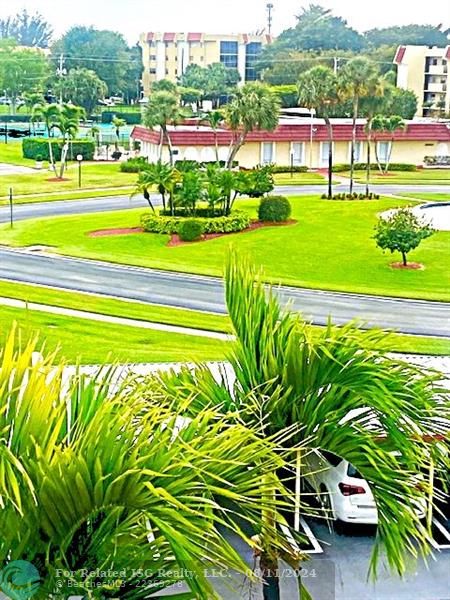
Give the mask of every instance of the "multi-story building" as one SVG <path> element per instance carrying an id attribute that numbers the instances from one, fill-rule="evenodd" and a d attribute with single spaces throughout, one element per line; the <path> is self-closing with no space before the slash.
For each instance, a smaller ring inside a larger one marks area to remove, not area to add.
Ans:
<path id="1" fill-rule="evenodd" d="M 166 79 L 176 82 L 190 64 L 195 64 L 203 66 L 221 62 L 226 66 L 238 69 L 242 82 L 252 81 L 256 79 L 255 62 L 264 44 L 270 43 L 271 39 L 270 35 L 234 34 L 224 35 L 200 33 L 150 33 L 140 35 L 144 70 L 142 79 L 144 96 L 148 96 L 152 83 L 162 79 Z"/>
<path id="2" fill-rule="evenodd" d="M 450 46 L 444 48 L 408 45 L 398 47 L 394 60 L 397 67 L 397 86 L 404 89 L 408 89 L 414 92 L 418 98 L 418 107 L 417 116 L 432 117 L 445 116 L 450 110 Z"/>

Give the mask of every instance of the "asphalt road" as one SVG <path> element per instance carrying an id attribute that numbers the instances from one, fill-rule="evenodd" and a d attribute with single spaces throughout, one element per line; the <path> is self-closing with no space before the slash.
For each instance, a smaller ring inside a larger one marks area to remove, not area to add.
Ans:
<path id="1" fill-rule="evenodd" d="M 17 204 L 13 210 L 13 216 L 15 220 L 76 214 L 89 213 L 147 207 L 149 206 L 143 198 L 137 197 L 131 198 L 127 195 L 110 197 L 96 198 L 81 200 L 73 200 L 42 202 L 26 204 Z M 424 193 L 446 193 L 450 195 L 450 186 L 440 185 L 429 186 L 425 185 L 420 186 L 408 185 L 378 185 L 374 188 L 378 194 L 405 194 L 417 192 Z M 322 194 L 325 189 L 325 185 L 313 185 L 309 186 L 277 186 L 273 193 L 289 195 L 301 195 Z M 9 222 L 10 216 L 9 206 L 3 204 L 0 208 L 0 223 Z M 348 190 L 348 184 L 341 184 L 334 187 L 336 193 Z M 159 195 L 153 195 L 152 200 L 155 205 L 161 204 Z M 364 185 L 355 184 L 355 192 L 364 191 Z"/>
<path id="2" fill-rule="evenodd" d="M 215 313 L 226 313 L 222 281 L 217 278 L 115 265 L 110 263 L 54 256 L 0 248 L 0 278 L 35 284 L 41 284 L 63 289 L 89 292 L 169 306 L 208 311 Z M 277 291 L 283 301 L 291 300 L 293 308 L 302 312 L 305 318 L 316 324 L 325 325 L 330 315 L 334 322 L 340 324 L 356 318 L 367 325 L 393 329 L 406 333 L 446 337 L 450 337 L 450 303 L 419 301 L 313 290 L 281 286 Z"/>

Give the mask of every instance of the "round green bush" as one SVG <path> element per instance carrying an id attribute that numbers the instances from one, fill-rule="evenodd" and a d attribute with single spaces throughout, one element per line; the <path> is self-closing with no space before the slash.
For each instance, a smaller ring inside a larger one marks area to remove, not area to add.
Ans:
<path id="1" fill-rule="evenodd" d="M 187 242 L 198 240 L 204 232 L 204 226 L 202 222 L 198 220 L 194 219 L 186 219 L 180 224 L 178 232 L 180 239 Z"/>
<path id="2" fill-rule="evenodd" d="M 258 210 L 258 217 L 260 221 L 269 222 L 283 222 L 288 220 L 291 214 L 291 206 L 289 200 L 283 196 L 268 196 L 261 199 Z"/>

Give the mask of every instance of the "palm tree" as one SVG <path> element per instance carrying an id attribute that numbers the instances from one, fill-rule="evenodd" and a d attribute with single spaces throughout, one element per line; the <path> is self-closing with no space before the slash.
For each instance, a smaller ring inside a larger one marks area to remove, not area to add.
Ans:
<path id="1" fill-rule="evenodd" d="M 231 532 L 256 547 L 244 532 L 245 526 L 265 532 L 261 514 L 269 512 L 279 519 L 280 502 L 272 499 L 286 495 L 286 489 L 272 474 L 287 464 L 276 449 L 284 442 L 283 436 L 262 440 L 256 428 L 229 419 L 216 410 L 204 409 L 189 418 L 175 398 L 162 399 L 118 383 L 120 373 L 113 369 L 103 370 L 89 377 L 76 373 L 70 378 L 54 354 L 44 357 L 34 352 L 38 349 L 35 339 L 20 347 L 13 330 L 0 354 L 0 472 L 0 495 L 2 507 L 0 514 L 0 559 L 3 564 L 19 560 L 30 561 L 40 573 L 38 598 L 61 597 L 79 595 L 86 597 L 120 597 L 126 600 L 140 600 L 162 591 L 172 584 L 184 581 L 190 591 L 172 597 L 211 599 L 220 598 L 206 575 L 207 570 L 221 568 L 246 573 L 249 568 L 225 538 Z M 284 539 L 278 534 L 272 541 L 278 551 L 292 555 Z M 242 524 L 233 517 L 237 510 Z"/>
<path id="2" fill-rule="evenodd" d="M 207 367 L 159 377 L 149 386 L 163 395 L 189 398 L 189 409 L 193 414 L 208 407 L 219 407 L 222 412 L 248 423 L 259 422 L 264 435 L 271 436 L 289 426 L 298 428 L 289 444 L 298 444 L 293 452 L 297 479 L 301 481 L 301 453 L 318 448 L 329 451 L 349 461 L 371 485 L 378 509 L 379 519 L 378 531 L 370 568 L 372 575 L 376 575 L 377 559 L 383 546 L 391 568 L 404 574 L 407 554 L 417 555 L 430 550 L 428 532 L 419 519 L 415 507 L 426 498 L 421 473 L 429 458 L 427 435 L 440 434 L 449 426 L 448 393 L 438 387 L 439 374 L 425 371 L 389 356 L 385 349 L 386 333 L 377 330 L 364 332 L 352 324 L 342 327 L 328 326 L 320 333 L 313 333 L 299 316 L 281 309 L 274 292 L 267 290 L 262 278 L 247 262 L 233 256 L 227 267 L 225 280 L 227 305 L 237 339 L 229 358 L 236 382 L 224 381 L 218 383 Z M 277 552 L 272 549 L 270 537 L 261 539 L 263 563 L 269 572 L 277 568 Z M 266 599 L 280 597 L 277 581 L 270 580 L 272 584 L 264 591 Z"/>
<path id="3" fill-rule="evenodd" d="M 279 120 L 280 102 L 277 96 L 270 90 L 269 86 L 258 83 L 249 83 L 240 88 L 234 95 L 231 101 L 224 109 L 225 122 L 232 133 L 232 139 L 227 164 L 228 168 L 231 168 L 234 160 L 241 147 L 245 144 L 247 138 L 250 133 L 256 130 L 273 131 L 278 125 Z"/>
<path id="4" fill-rule="evenodd" d="M 333 108 L 339 101 L 337 77 L 329 67 L 318 66 L 310 69 L 301 75 L 298 81 L 299 101 L 300 105 L 315 109 L 317 115 L 325 120 L 328 133 L 328 199 L 332 198 L 333 141 L 333 129 L 330 117 Z"/>
<path id="5" fill-rule="evenodd" d="M 367 148 L 366 151 L 366 173 L 365 192 L 367 198 L 370 193 L 371 159 L 372 143 L 373 123 L 375 116 L 385 107 L 385 98 L 384 94 L 388 84 L 385 78 L 381 78 L 379 84 L 378 93 L 376 92 L 369 96 L 362 98 L 361 103 L 361 110 L 366 120 L 366 124 L 365 128 Z"/>
<path id="6" fill-rule="evenodd" d="M 375 150 L 377 163 L 381 172 L 387 173 L 388 171 L 391 159 L 393 147 L 395 139 L 395 133 L 397 130 L 406 128 L 406 124 L 402 117 L 397 115 L 393 115 L 388 117 L 383 115 L 377 115 L 373 118 L 372 125 L 372 130 L 384 134 L 390 134 L 390 141 L 388 155 L 385 162 L 384 169 L 380 161 L 378 153 L 378 147 L 377 140 L 375 140 Z"/>
<path id="7" fill-rule="evenodd" d="M 125 126 L 126 125 L 126 121 L 125 120 L 114 115 L 112 121 L 112 123 L 115 129 L 116 139 L 115 145 L 115 149 L 118 150 L 118 145 L 120 141 L 120 128 Z"/>
<path id="8" fill-rule="evenodd" d="M 358 116 L 361 99 L 369 96 L 373 97 L 379 94 L 381 90 L 379 73 L 375 65 L 370 61 L 362 57 L 358 57 L 348 61 L 339 73 L 339 82 L 341 98 L 351 100 L 353 105 L 352 122 L 352 133 L 350 163 L 350 176 L 349 193 L 353 194 L 356 133 L 357 129 L 356 124 Z"/>
<path id="9" fill-rule="evenodd" d="M 207 113 L 201 117 L 201 122 L 206 123 L 213 131 L 214 135 L 215 149 L 216 163 L 219 164 L 219 158 L 218 135 L 218 129 L 223 122 L 224 118 L 221 111 L 216 110 Z"/>
<path id="10" fill-rule="evenodd" d="M 180 99 L 177 93 L 167 91 L 156 91 L 151 94 L 145 110 L 143 122 L 145 126 L 151 128 L 159 126 L 161 131 L 159 160 L 162 160 L 162 154 L 164 139 L 166 140 L 169 148 L 170 164 L 173 165 L 173 149 L 171 140 L 168 129 L 169 125 L 178 123 L 186 115 L 186 111 L 180 105 Z"/>
<path id="11" fill-rule="evenodd" d="M 34 105 L 32 109 L 31 119 L 33 123 L 42 120 L 44 123 L 48 139 L 49 157 L 50 166 L 54 172 L 55 176 L 57 176 L 56 164 L 54 159 L 51 135 L 58 118 L 59 112 L 59 106 L 56 104 L 39 104 Z"/>
<path id="12" fill-rule="evenodd" d="M 64 172 L 66 165 L 67 153 L 71 142 L 76 136 L 78 132 L 80 121 L 86 118 L 85 110 L 81 107 L 70 104 L 63 104 L 57 108 L 59 108 L 53 128 L 57 128 L 59 130 L 62 137 L 62 145 L 59 178 L 63 179 Z"/>
<path id="13" fill-rule="evenodd" d="M 173 193 L 176 185 L 179 181 L 180 175 L 176 169 L 172 166 L 159 160 L 155 163 L 149 163 L 139 175 L 137 187 L 133 194 L 142 193 L 148 202 L 152 211 L 154 208 L 150 199 L 150 192 L 152 188 L 156 186 L 161 196 L 163 207 L 163 211 L 166 211 L 166 194 L 169 194 L 169 206 L 172 215 L 174 211 L 173 200 Z"/>

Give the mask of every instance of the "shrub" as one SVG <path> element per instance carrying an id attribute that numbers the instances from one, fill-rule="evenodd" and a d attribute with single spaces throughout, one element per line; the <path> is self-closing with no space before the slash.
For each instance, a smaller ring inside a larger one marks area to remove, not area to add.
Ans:
<path id="1" fill-rule="evenodd" d="M 251 220 L 249 214 L 245 212 L 236 210 L 232 212 L 229 216 L 224 216 L 212 218 L 197 218 L 203 225 L 203 233 L 229 233 L 241 231 L 247 228 L 250 224 Z M 172 217 L 154 213 L 144 213 L 141 218 L 141 224 L 145 231 L 152 233 L 170 234 L 179 233 L 179 229 L 182 223 L 186 221 L 186 218 L 177 216 Z"/>
<path id="2" fill-rule="evenodd" d="M 122 119 L 128 124 L 133 125 L 140 124 L 142 120 L 141 112 L 123 112 L 111 111 L 103 111 L 101 115 L 101 123 L 111 123 L 114 117 L 117 117 L 118 119 Z"/>
<path id="3" fill-rule="evenodd" d="M 180 225 L 178 231 L 179 236 L 181 240 L 186 242 L 195 241 L 199 239 L 204 232 L 204 224 L 200 220 L 194 219 L 185 219 Z"/>
<path id="4" fill-rule="evenodd" d="M 124 162 L 120 164 L 120 171 L 126 173 L 138 173 L 148 167 L 148 161 L 146 157 L 137 157 L 135 158 L 131 158 Z"/>
<path id="5" fill-rule="evenodd" d="M 282 173 L 289 173 L 293 172 L 298 173 L 303 173 L 308 172 L 308 167 L 303 165 L 299 166 L 281 166 L 275 165 L 277 166 L 272 166 L 272 172 L 273 174 Z"/>
<path id="6" fill-rule="evenodd" d="M 281 222 L 286 221 L 289 219 L 291 212 L 291 206 L 289 200 L 283 196 L 269 196 L 261 199 L 258 210 L 258 217 L 260 221 L 271 222 Z"/>
<path id="7" fill-rule="evenodd" d="M 404 171 L 413 172 L 417 170 L 416 165 L 407 163 L 390 163 L 389 167 L 389 171 Z M 341 163 L 333 164 L 333 172 L 337 173 L 341 172 L 345 172 L 350 170 L 350 164 Z M 359 171 L 365 171 L 367 167 L 366 163 L 355 163 L 354 170 Z M 376 163 L 371 163 L 371 170 L 375 170 L 379 169 L 378 164 Z M 381 166 L 384 168 L 385 166 L 382 162 Z"/>
<path id="8" fill-rule="evenodd" d="M 236 189 L 240 195 L 243 195 L 251 197 L 260 197 L 274 189 L 274 183 L 271 164 L 266 166 L 259 166 L 254 169 L 247 171 L 240 171 L 236 176 Z"/>
<path id="9" fill-rule="evenodd" d="M 22 149 L 23 157 L 36 160 L 36 157 L 40 155 L 43 160 L 50 161 L 48 140 L 44 138 L 27 138 L 22 141 Z M 73 140 L 70 145 L 69 150 L 68 157 L 74 157 L 78 154 L 82 155 L 84 160 L 93 160 L 95 149 L 95 142 L 92 140 L 82 139 L 84 140 Z M 60 160 L 62 147 L 62 139 L 55 139 L 51 141 L 54 158 L 56 160 Z"/>

